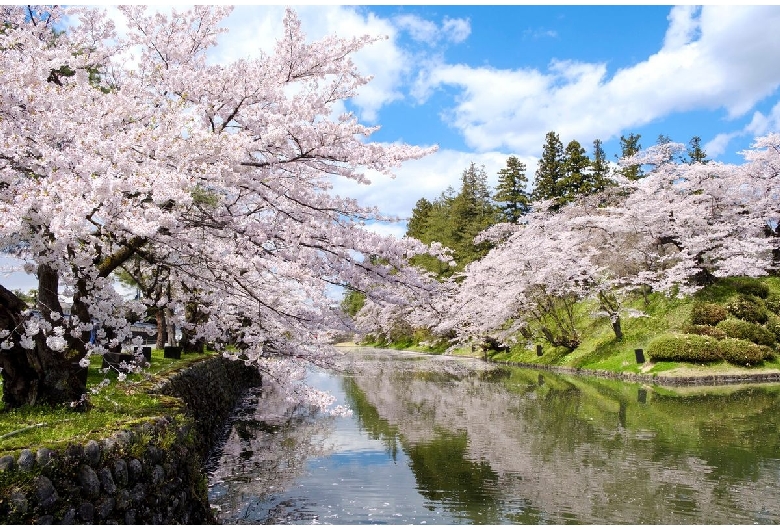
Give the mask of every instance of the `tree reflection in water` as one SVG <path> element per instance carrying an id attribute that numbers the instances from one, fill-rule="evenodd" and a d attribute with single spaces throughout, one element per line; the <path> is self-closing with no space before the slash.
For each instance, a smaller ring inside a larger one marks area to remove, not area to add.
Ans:
<path id="1" fill-rule="evenodd" d="M 447 523 L 495 524 L 506 523 L 642 523 L 669 524 L 780 523 L 780 490 L 776 487 L 780 471 L 780 435 L 777 412 L 780 407 L 780 385 L 669 390 L 611 381 L 487 365 L 477 360 L 405 355 L 364 349 L 352 353 L 341 374 L 331 374 L 325 379 L 341 400 L 353 409 L 354 417 L 337 421 L 264 398 L 259 409 L 241 411 L 212 478 L 211 501 L 222 509 L 222 522 Z"/>
<path id="2" fill-rule="evenodd" d="M 310 408 L 286 401 L 284 392 L 274 385 L 268 384 L 261 388 L 252 389 L 235 410 L 230 420 L 230 427 L 223 445 L 214 452 L 207 465 L 210 504 L 217 510 L 221 522 L 226 523 L 247 520 L 270 523 L 287 521 L 275 521 L 274 513 L 285 513 L 283 504 L 276 509 L 267 506 L 275 493 L 288 489 L 304 472 L 309 459 L 329 454 L 328 437 L 333 429 L 333 418 L 319 414 Z"/>

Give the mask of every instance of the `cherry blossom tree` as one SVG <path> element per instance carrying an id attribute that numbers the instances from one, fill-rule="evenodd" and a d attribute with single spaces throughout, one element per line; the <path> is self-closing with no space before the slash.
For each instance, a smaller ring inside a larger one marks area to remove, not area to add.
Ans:
<path id="1" fill-rule="evenodd" d="M 720 276 L 761 276 L 777 271 L 777 228 L 780 217 L 780 135 L 773 134 L 757 139 L 753 150 L 745 153 L 746 163 L 739 165 L 712 163 L 675 163 L 675 155 L 686 148 L 680 144 L 667 143 L 650 148 L 622 162 L 631 166 L 651 165 L 654 169 L 638 181 L 616 176 L 617 185 L 552 211 L 545 202 L 535 202 L 532 212 L 516 225 L 496 225 L 479 237 L 492 239 L 496 246 L 486 257 L 467 266 L 463 277 L 453 281 L 437 303 L 440 313 L 427 322 L 441 333 L 455 332 L 461 340 L 491 336 L 505 342 L 530 333 L 543 336 L 552 344 L 576 347 L 580 335 L 574 326 L 573 303 L 588 297 L 596 300 L 600 310 L 610 318 L 617 340 L 622 338 L 621 315 L 630 315 L 621 302 L 633 292 L 652 290 L 674 295 L 689 295 Z"/>
<path id="2" fill-rule="evenodd" d="M 194 342 L 213 342 L 216 347 L 274 373 L 288 374 L 300 361 L 323 358 L 329 331 L 342 325 L 338 309 L 326 293 L 329 286 L 347 286 L 380 299 L 394 283 L 412 291 L 428 289 L 429 278 L 406 266 L 409 257 L 430 250 L 413 239 L 398 240 L 370 232 L 365 223 L 380 217 L 377 210 L 329 193 L 334 179 L 345 178 L 368 184 L 367 170 L 389 173 L 403 161 L 422 157 L 433 149 L 368 142 L 375 128 L 364 126 L 351 113 L 335 114 L 369 79 L 358 74 L 349 56 L 376 39 L 370 37 L 343 39 L 334 36 L 308 43 L 294 12 L 287 10 L 283 35 L 272 54 L 223 65 L 208 64 L 205 52 L 215 45 L 228 9 L 200 7 L 181 13 L 147 15 L 142 7 L 122 7 L 129 33 L 121 40 L 104 14 L 96 10 L 5 6 L 0 41 L 0 248 L 25 260 L 27 270 L 38 275 L 38 307 L 25 309 L 12 292 L 0 287 L 4 401 L 10 405 L 79 402 L 86 388 L 77 371 L 94 355 L 119 350 L 130 341 L 130 315 L 144 315 L 151 306 L 167 312 Z M 165 272 L 172 289 L 130 302 L 117 293 L 112 274 L 133 257 Z M 78 23 L 62 32 L 60 24 L 66 14 Z M 60 298 L 64 296 L 72 302 L 68 316 Z"/>

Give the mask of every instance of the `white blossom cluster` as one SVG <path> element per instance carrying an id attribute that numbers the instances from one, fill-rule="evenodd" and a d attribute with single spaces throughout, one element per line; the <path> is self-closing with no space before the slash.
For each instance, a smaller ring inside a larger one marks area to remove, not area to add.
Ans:
<path id="1" fill-rule="evenodd" d="M 716 163 L 674 163 L 674 155 L 684 146 L 669 143 L 650 149 L 623 163 L 649 165 L 653 170 L 636 182 L 616 177 L 616 186 L 555 209 L 550 201 L 534 203 L 532 211 L 515 226 L 495 225 L 476 238 L 480 241 L 491 241 L 496 246 L 482 259 L 468 265 L 463 275 L 441 285 L 432 299 L 395 304 L 370 303 L 366 305 L 356 319 L 363 332 L 388 332 L 401 321 L 434 330 L 441 336 L 455 333 L 456 341 L 489 335 L 507 341 L 527 324 L 528 316 L 539 310 L 540 300 L 580 300 L 590 297 L 609 302 L 600 305 L 614 324 L 621 317 L 635 317 L 643 314 L 623 308 L 621 302 L 627 294 L 642 289 L 678 295 L 692 294 L 703 285 L 702 279 L 735 276 L 763 276 L 778 268 L 775 258 L 780 248 L 778 224 L 780 217 L 780 133 L 758 138 L 742 165 Z"/>
<path id="2" fill-rule="evenodd" d="M 333 36 L 308 43 L 294 12 L 287 10 L 284 35 L 272 54 L 221 65 L 207 63 L 206 51 L 216 43 L 227 8 L 202 6 L 169 15 L 147 14 L 142 6 L 122 6 L 126 36 L 119 39 L 113 24 L 100 10 L 4 6 L 0 61 L 0 247 L 26 261 L 26 270 L 39 276 L 39 308 L 25 316 L 23 326 L 5 332 L 2 347 L 32 349 L 39 337 L 51 352 L 86 357 L 131 345 L 130 323 L 154 308 L 165 313 L 170 324 L 225 351 L 237 346 L 243 360 L 261 363 L 274 356 L 286 356 L 297 363 L 320 360 L 334 330 L 343 330 L 342 317 L 327 293 L 332 286 L 348 286 L 378 297 L 396 297 L 388 285 L 403 285 L 406 294 L 429 290 L 430 279 L 405 265 L 410 255 L 441 252 L 411 240 L 378 235 L 365 226 L 381 217 L 376 209 L 330 193 L 334 179 L 348 179 L 367 184 L 366 171 L 388 174 L 406 160 L 420 158 L 436 149 L 367 141 L 376 128 L 362 125 L 353 114 L 335 112 L 369 80 L 354 68 L 350 55 L 377 40 L 372 37 L 343 39 Z M 113 274 L 132 262 L 139 277 L 154 285 L 130 302 L 115 292 Z M 71 314 L 65 319 L 59 296 L 72 300 Z M 62 32 L 64 18 L 76 23 Z"/>

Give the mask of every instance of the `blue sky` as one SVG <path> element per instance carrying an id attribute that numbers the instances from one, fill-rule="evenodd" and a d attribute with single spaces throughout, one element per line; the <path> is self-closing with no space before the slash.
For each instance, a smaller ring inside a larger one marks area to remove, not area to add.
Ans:
<path id="1" fill-rule="evenodd" d="M 510 154 L 526 162 L 531 180 L 548 130 L 557 132 L 564 144 L 577 139 L 590 154 L 594 138 L 602 139 L 609 160 L 615 160 L 621 135 L 640 134 L 643 148 L 653 145 L 661 133 L 682 144 L 699 135 L 710 158 L 725 162 L 741 162 L 738 152 L 747 148 L 756 136 L 780 130 L 780 6 L 512 6 L 433 5 L 331 6 L 304 5 L 296 7 L 304 30 L 312 40 L 334 33 L 344 37 L 367 34 L 389 37 L 359 52 L 354 59 L 361 72 L 375 77 L 345 109 L 352 110 L 365 122 L 382 126 L 372 140 L 440 146 L 438 153 L 403 165 L 394 179 L 372 174 L 373 185 L 336 184 L 336 192 L 379 207 L 383 213 L 406 218 L 419 198 L 435 199 L 449 185 L 457 187 L 461 173 L 473 162 L 486 168 L 491 185 Z M 210 61 L 219 63 L 270 51 L 280 35 L 284 6 L 237 6 L 223 24 L 229 30 L 210 53 Z M 378 231 L 403 235 L 405 224 L 377 226 Z"/>
<path id="2" fill-rule="evenodd" d="M 457 187 L 460 174 L 472 161 L 485 167 L 492 184 L 510 154 L 525 160 L 531 178 L 547 132 L 556 130 L 564 144 L 576 139 L 591 153 L 593 139 L 601 139 L 610 161 L 620 152 L 619 137 L 631 133 L 640 134 L 643 148 L 654 144 L 661 133 L 682 144 L 699 135 L 710 158 L 726 162 L 741 162 L 739 151 L 747 149 L 756 136 L 780 129 L 780 37 L 780 7 L 776 6 L 535 6 L 398 5 L 392 6 L 301 6 L 296 8 L 308 35 L 313 39 L 332 32 L 344 36 L 366 33 L 387 35 L 389 39 L 361 51 L 354 59 L 363 73 L 376 76 L 370 85 L 347 107 L 368 123 L 382 125 L 374 140 L 439 146 L 439 153 L 403 166 L 394 181 L 378 176 L 371 187 L 343 186 L 336 188 L 396 216 L 407 217 L 419 197 L 435 198 L 449 185 Z M 227 20 L 230 56 L 257 46 L 268 48 L 283 8 L 239 6 Z M 263 42 L 236 37 L 264 28 Z M 217 49 L 212 60 L 230 60 Z M 402 224 L 387 230 L 400 235 L 405 228 Z"/>

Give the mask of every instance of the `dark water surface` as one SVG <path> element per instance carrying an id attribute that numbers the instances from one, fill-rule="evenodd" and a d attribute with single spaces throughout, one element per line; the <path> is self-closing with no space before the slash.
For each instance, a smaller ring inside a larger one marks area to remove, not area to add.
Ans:
<path id="1" fill-rule="evenodd" d="M 227 442 L 210 463 L 209 496 L 223 523 L 378 524 L 482 524 L 527 523 L 780 524 L 780 385 L 667 389 L 521 369 L 490 366 L 477 360 L 399 354 L 385 350 L 357 349 L 345 355 L 343 372 L 312 372 L 309 381 L 314 387 L 329 391 L 355 412 L 351 418 L 333 418 L 291 405 L 270 388 L 258 389 L 237 410 Z"/>

